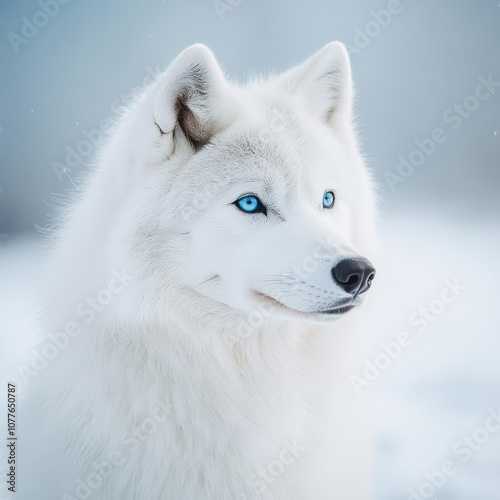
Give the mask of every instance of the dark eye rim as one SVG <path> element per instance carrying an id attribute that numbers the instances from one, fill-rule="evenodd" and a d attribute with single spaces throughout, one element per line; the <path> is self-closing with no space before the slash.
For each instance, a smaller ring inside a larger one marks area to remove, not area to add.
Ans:
<path id="1" fill-rule="evenodd" d="M 243 213 L 247 215 L 251 215 L 261 213 L 267 216 L 267 210 L 266 206 L 265 206 L 257 195 L 253 193 L 247 193 L 245 194 L 240 196 L 231 204 L 235 205 L 238 210 Z M 248 197 L 253 197 L 257 199 L 258 205 L 255 211 L 250 212 L 243 210 L 239 204 L 239 202 L 243 199 Z"/>
<path id="2" fill-rule="evenodd" d="M 322 204 L 323 208 L 328 210 L 333 208 L 335 204 L 336 200 L 336 198 L 335 191 L 331 189 L 327 189 L 324 193 L 323 197 L 323 201 Z M 333 198 L 332 201 L 331 205 L 327 206 L 326 206 L 323 204 L 325 196 L 329 193 L 331 193 Z"/>

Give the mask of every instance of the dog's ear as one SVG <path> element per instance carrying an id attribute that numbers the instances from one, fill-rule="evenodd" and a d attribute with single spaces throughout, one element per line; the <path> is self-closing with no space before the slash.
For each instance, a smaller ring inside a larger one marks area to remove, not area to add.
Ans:
<path id="1" fill-rule="evenodd" d="M 163 157 L 167 157 L 178 147 L 189 148 L 196 151 L 209 141 L 213 135 L 227 127 L 234 118 L 235 111 L 232 96 L 232 91 L 212 53 L 207 47 L 201 44 L 197 44 L 187 48 L 176 58 L 159 78 L 153 114 L 155 123 L 161 133 L 160 142 Z"/>
<path id="2" fill-rule="evenodd" d="M 279 84 L 285 87 L 289 93 L 301 99 L 305 107 L 313 114 L 328 125 L 334 126 L 341 122 L 343 124 L 350 123 L 352 116 L 352 80 L 349 55 L 344 45 L 340 42 L 330 42 L 312 56 L 299 65 L 284 73 L 278 78 Z"/>

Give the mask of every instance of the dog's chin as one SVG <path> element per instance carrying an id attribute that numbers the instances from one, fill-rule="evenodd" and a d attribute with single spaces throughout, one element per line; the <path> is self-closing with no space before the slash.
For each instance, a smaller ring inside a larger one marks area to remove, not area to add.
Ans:
<path id="1" fill-rule="evenodd" d="M 261 306 L 270 307 L 280 316 L 292 317 L 312 321 L 335 321 L 359 305 L 360 305 L 361 301 L 357 300 L 342 301 L 337 304 L 332 304 L 332 306 L 327 309 L 312 311 L 304 311 L 289 307 L 282 302 L 262 292 L 251 289 L 250 294 L 253 300 Z"/>

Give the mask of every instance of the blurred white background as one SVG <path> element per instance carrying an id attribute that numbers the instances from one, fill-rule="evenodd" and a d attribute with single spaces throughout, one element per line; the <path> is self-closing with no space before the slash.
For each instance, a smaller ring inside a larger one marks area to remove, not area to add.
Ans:
<path id="1" fill-rule="evenodd" d="M 500 500 L 500 432 L 480 432 L 491 411 L 500 413 L 500 337 L 498 249 L 500 241 L 500 1 L 447 0 L 319 1 L 300 2 L 233 0 L 210 1 L 134 0 L 70 1 L 43 17 L 40 2 L 13 0 L 0 6 L 1 55 L 2 59 L 0 135 L 0 272 L 2 379 L 15 379 L 14 354 L 28 329 L 43 255 L 36 226 L 45 226 L 59 201 L 70 195 L 73 183 L 86 176 L 86 164 L 95 149 L 87 139 L 101 136 L 102 119 L 116 117 L 132 89 L 151 77 L 154 68 L 162 69 L 186 46 L 199 41 L 211 47 L 231 77 L 242 82 L 248 75 L 282 70 L 304 59 L 329 41 L 338 39 L 349 45 L 357 91 L 357 119 L 363 147 L 379 186 L 384 265 L 376 280 L 384 298 L 373 329 L 373 359 L 404 330 L 414 340 L 369 386 L 376 410 L 377 458 L 375 480 L 376 500 L 435 498 L 442 500 Z M 451 304 L 437 304 L 448 279 L 465 287 Z M 455 471 L 440 484 L 437 472 L 448 459 L 454 463 Z M 430 306 L 437 314 L 421 312 Z"/>

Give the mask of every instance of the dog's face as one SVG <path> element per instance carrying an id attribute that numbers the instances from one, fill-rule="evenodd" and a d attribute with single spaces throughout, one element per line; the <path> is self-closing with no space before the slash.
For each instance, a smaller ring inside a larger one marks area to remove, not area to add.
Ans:
<path id="1" fill-rule="evenodd" d="M 155 220 L 166 236 L 164 257 L 179 282 L 196 293 L 246 313 L 264 308 L 272 314 L 316 320 L 335 319 L 361 303 L 373 280 L 375 270 L 368 259 L 373 241 L 373 212 L 372 191 L 365 167 L 357 151 L 351 124 L 351 88 L 349 64 L 344 47 L 336 43 L 328 45 L 304 63 L 274 80 L 239 89 L 226 83 L 209 50 L 199 45 L 186 50 L 166 72 L 155 91 L 159 95 L 154 102 L 151 137 L 157 144 L 153 157 L 159 168 L 170 168 L 161 187 L 161 208 Z"/>

